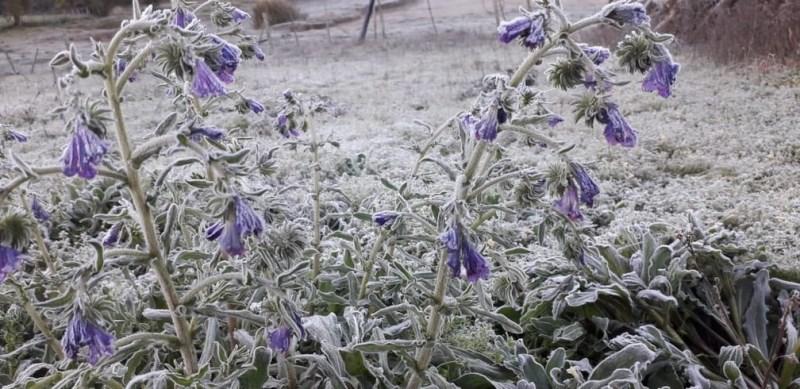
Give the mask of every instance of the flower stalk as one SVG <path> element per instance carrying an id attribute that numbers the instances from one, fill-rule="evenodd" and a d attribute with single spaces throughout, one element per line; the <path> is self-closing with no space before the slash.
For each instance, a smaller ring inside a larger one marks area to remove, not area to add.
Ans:
<path id="1" fill-rule="evenodd" d="M 320 163 L 318 135 L 313 125 L 310 130 L 312 137 L 312 146 L 313 159 L 312 170 L 313 190 L 312 194 L 313 200 L 313 245 L 316 251 L 312 264 L 312 280 L 321 274 L 321 258 L 322 254 L 321 247 L 321 183 L 320 175 L 321 167 Z"/>
<path id="2" fill-rule="evenodd" d="M 22 305 L 24 309 L 32 321 L 37 330 L 43 334 L 49 346 L 56 355 L 59 360 L 63 360 L 65 356 L 63 349 L 60 342 L 53 334 L 49 326 L 40 313 L 36 309 L 22 285 L 10 278 L 9 281 L 17 288 Z"/>
<path id="3" fill-rule="evenodd" d="M 180 341 L 180 350 L 184 363 L 184 369 L 187 374 L 193 374 L 197 369 L 197 359 L 190 333 L 188 323 L 178 312 L 180 301 L 169 273 L 165 259 L 162 253 L 152 214 L 142 187 L 139 171 L 132 159 L 132 150 L 121 107 L 119 96 L 118 82 L 113 71 L 115 57 L 122 39 L 127 33 L 130 27 L 138 23 L 134 22 L 126 28 L 121 29 L 112 39 L 106 54 L 105 63 L 106 71 L 105 86 L 107 99 L 114 118 L 118 146 L 125 168 L 129 189 L 134 207 L 139 215 L 138 220 L 143 231 L 148 253 L 151 258 L 151 265 L 155 274 L 171 315 L 177 337 Z"/>

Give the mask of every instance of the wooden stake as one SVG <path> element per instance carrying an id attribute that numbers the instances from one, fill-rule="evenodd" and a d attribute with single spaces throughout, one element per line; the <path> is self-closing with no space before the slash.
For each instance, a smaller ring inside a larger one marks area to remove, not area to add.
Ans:
<path id="1" fill-rule="evenodd" d="M 31 73 L 32 75 L 35 71 L 35 67 L 38 59 L 39 50 L 38 46 L 35 51 L 35 52 L 32 65 L 31 66 Z"/>
<path id="2" fill-rule="evenodd" d="M 434 32 L 438 35 L 438 31 L 435 20 L 432 10 L 431 4 L 430 0 L 427 0 L 427 6 L 428 12 L 430 17 Z"/>
<path id="3" fill-rule="evenodd" d="M 4 53 L 7 60 L 10 66 L 13 73 L 13 74 L 18 75 L 19 73 L 16 69 L 16 68 L 8 52 L 6 50 Z"/>
<path id="4" fill-rule="evenodd" d="M 373 12 L 375 4 L 375 0 L 369 0 L 369 4 L 367 8 L 367 13 L 366 13 L 359 39 L 359 43 L 363 43 L 365 40 L 367 32 L 369 26 L 369 22 Z"/>

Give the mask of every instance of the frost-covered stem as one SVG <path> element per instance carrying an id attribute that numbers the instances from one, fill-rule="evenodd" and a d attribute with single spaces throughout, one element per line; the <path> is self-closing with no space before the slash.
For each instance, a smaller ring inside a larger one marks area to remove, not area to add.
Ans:
<path id="1" fill-rule="evenodd" d="M 426 339 L 425 345 L 416 352 L 416 369 L 412 374 L 407 385 L 408 389 L 418 389 L 423 381 L 419 372 L 424 372 L 429 366 L 432 356 L 434 345 L 439 336 L 442 318 L 441 311 L 444 301 L 449 279 L 447 261 L 448 257 L 447 250 L 441 250 L 437 266 L 437 271 L 435 287 L 432 299 L 431 310 L 425 333 Z M 455 184 L 456 202 L 465 201 L 469 187 L 486 149 L 486 142 L 477 142 L 471 154 L 469 161 L 462 174 L 458 177 Z"/>
<path id="2" fill-rule="evenodd" d="M 320 214 L 321 202 L 320 164 L 318 134 L 312 125 L 310 129 L 312 137 L 313 165 L 312 168 L 313 191 L 312 195 L 313 199 L 313 243 L 314 247 L 317 251 L 314 256 L 312 266 L 312 279 L 315 279 L 321 272 L 321 218 Z"/>
<path id="3" fill-rule="evenodd" d="M 13 285 L 17 288 L 24 309 L 31 319 L 34 325 L 45 337 L 49 346 L 50 346 L 57 355 L 58 359 L 63 360 L 65 355 L 60 343 L 55 337 L 44 319 L 30 300 L 29 296 L 22 286 L 14 280 L 10 280 Z"/>
<path id="4" fill-rule="evenodd" d="M 125 86 L 133 74 L 136 68 L 142 65 L 142 64 L 147 58 L 150 54 L 153 48 L 152 42 L 148 42 L 148 44 L 132 59 L 123 72 L 119 77 L 116 83 L 117 94 L 121 94 Z"/>
<path id="5" fill-rule="evenodd" d="M 364 266 L 364 275 L 359 289 L 358 298 L 359 300 L 365 298 L 367 290 L 367 286 L 372 274 L 373 267 L 374 267 L 377 256 L 381 249 L 384 241 L 386 237 L 386 231 L 381 231 L 377 238 Z"/>
<path id="6" fill-rule="evenodd" d="M 0 188 L 0 205 L 4 201 L 6 197 L 19 187 L 29 181 L 40 177 L 41 176 L 63 174 L 63 166 L 45 166 L 47 167 L 33 168 L 31 169 L 35 175 L 27 175 L 19 176 Z M 101 176 L 115 179 L 127 183 L 128 179 L 126 175 L 103 168 L 98 168 L 98 175 Z"/>
<path id="7" fill-rule="evenodd" d="M 31 229 L 34 239 L 48 270 L 54 273 L 56 272 L 53 260 L 46 245 L 42 234 L 38 224 L 33 228 Z M 21 202 L 24 206 L 29 216 L 33 214 L 32 209 L 30 203 L 23 198 L 20 198 Z"/>
<path id="8" fill-rule="evenodd" d="M 160 247 L 160 243 L 150 208 L 146 201 L 145 192 L 142 187 L 138 169 L 132 161 L 132 148 L 125 124 L 115 80 L 113 75 L 114 61 L 121 40 L 127 33 L 127 28 L 123 28 L 112 39 L 105 58 L 105 90 L 109 106 L 113 112 L 119 150 L 125 167 L 129 189 L 133 204 L 138 214 L 138 221 L 143 231 L 148 253 L 152 259 L 151 263 L 172 318 L 176 334 L 180 342 L 180 350 L 184 363 L 184 369 L 187 374 L 193 374 L 197 369 L 197 360 L 187 321 L 178 312 L 179 300 Z"/>
<path id="9" fill-rule="evenodd" d="M 449 279 L 447 261 L 447 250 L 442 250 L 439 257 L 435 288 L 432 298 L 431 311 L 426 330 L 426 344 L 416 353 L 416 370 L 412 373 L 406 388 L 411 389 L 418 389 L 423 381 L 420 372 L 424 372 L 429 366 L 432 356 L 435 341 L 438 337 L 442 319 L 440 311 L 443 305 Z M 476 173 L 487 147 L 487 143 L 478 141 L 473 149 L 468 163 L 463 172 L 455 182 L 456 203 L 467 200 L 468 190 Z M 557 41 L 551 40 L 548 44 L 530 54 L 515 72 L 509 83 L 510 88 L 516 87 L 523 81 L 530 70 L 549 50 L 555 46 Z"/>

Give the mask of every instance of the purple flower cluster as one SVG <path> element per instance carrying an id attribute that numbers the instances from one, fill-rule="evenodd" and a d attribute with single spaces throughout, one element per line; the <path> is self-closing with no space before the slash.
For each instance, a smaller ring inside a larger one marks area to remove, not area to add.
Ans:
<path id="1" fill-rule="evenodd" d="M 667 50 L 659 45 L 655 46 L 660 48 L 657 58 L 653 58 L 653 64 L 645 78 L 642 86 L 644 91 L 649 92 L 655 91 L 662 97 L 666 98 L 671 96 L 671 87 L 676 82 L 678 74 L 680 70 L 680 64 L 674 63 L 672 57 Z"/>
<path id="2" fill-rule="evenodd" d="M 231 17 L 234 23 L 240 23 L 244 21 L 250 17 L 250 15 L 246 12 L 238 8 L 234 8 L 231 13 Z"/>
<path id="3" fill-rule="evenodd" d="M 219 51 L 207 57 L 206 60 L 214 72 L 221 81 L 226 84 L 234 83 L 235 79 L 234 72 L 236 71 L 241 60 L 242 51 L 236 46 L 212 34 L 211 38 L 212 42 L 219 45 Z"/>
<path id="4" fill-rule="evenodd" d="M 507 44 L 516 39 L 520 39 L 523 46 L 532 49 L 540 47 L 544 44 L 546 38 L 545 29 L 545 16 L 541 13 L 537 13 L 529 16 L 521 16 L 509 21 L 502 22 L 498 27 L 499 42 Z"/>
<path id="5" fill-rule="evenodd" d="M 508 119 L 508 113 L 501 107 L 487 108 L 483 115 L 479 118 L 469 114 L 462 118 L 462 126 L 469 131 L 476 140 L 483 141 L 491 143 L 497 138 L 499 125 L 505 123 Z"/>
<path id="6" fill-rule="evenodd" d="M 620 145 L 624 147 L 630 148 L 635 146 L 637 142 L 638 132 L 633 128 L 629 124 L 618 108 L 616 104 L 609 103 L 603 108 L 601 108 L 596 118 L 599 122 L 606 125 L 604 132 L 605 138 L 610 145 Z"/>
<path id="7" fill-rule="evenodd" d="M 88 347 L 89 351 L 88 360 L 93 365 L 97 363 L 102 356 L 107 355 L 113 355 L 114 351 L 114 336 L 83 316 L 81 310 L 76 310 L 71 319 L 61 341 L 65 354 L 73 360 L 77 359 L 79 351 L 83 347 Z"/>
<path id="8" fill-rule="evenodd" d="M 207 228 L 206 233 L 206 238 L 212 241 L 219 240 L 220 249 L 229 256 L 240 256 L 244 255 L 246 251 L 243 240 L 248 236 L 253 235 L 259 236 L 263 231 L 264 223 L 262 219 L 250 206 L 247 202 L 238 195 L 232 198 L 225 215 L 224 220 L 216 223 Z"/>
<path id="9" fill-rule="evenodd" d="M 280 112 L 276 119 L 275 127 L 283 137 L 288 138 L 295 138 L 300 137 L 301 133 L 297 127 L 296 122 L 290 119 L 285 112 Z"/>
<path id="10" fill-rule="evenodd" d="M 447 263 L 451 270 L 453 277 L 460 277 L 462 267 L 465 268 L 467 280 L 472 283 L 476 282 L 480 279 L 488 279 L 490 272 L 489 266 L 485 258 L 481 255 L 464 234 L 462 230 L 463 227 L 456 223 L 445 231 L 439 238 L 446 248 L 448 256 Z"/>
<path id="11" fill-rule="evenodd" d="M 108 146 L 106 142 L 99 137 L 94 131 L 90 130 L 82 120 L 76 120 L 74 133 L 70 142 L 65 149 L 62 156 L 63 168 L 63 172 L 66 176 L 71 177 L 76 175 L 86 179 L 91 179 L 95 177 L 97 173 L 97 167 L 101 162 L 108 150 Z"/>
<path id="12" fill-rule="evenodd" d="M 373 214 L 372 219 L 375 224 L 386 229 L 390 229 L 395 222 L 396 222 L 400 215 L 399 213 L 391 211 L 381 211 Z"/>
<path id="13" fill-rule="evenodd" d="M 600 192 L 599 187 L 583 166 L 577 163 L 570 163 L 571 172 L 574 180 L 570 180 L 560 199 L 554 202 L 554 209 L 570 220 L 575 221 L 583 220 L 583 216 L 580 210 L 580 202 L 589 207 L 594 207 L 594 199 Z"/>
<path id="14" fill-rule="evenodd" d="M 265 109 L 264 105 L 253 99 L 246 99 L 246 104 L 250 110 L 252 112 L 258 114 L 264 111 Z"/>
<path id="15" fill-rule="evenodd" d="M 4 282 L 7 277 L 18 269 L 22 262 L 21 253 L 13 247 L 10 247 L 0 244 L 0 283 Z"/>

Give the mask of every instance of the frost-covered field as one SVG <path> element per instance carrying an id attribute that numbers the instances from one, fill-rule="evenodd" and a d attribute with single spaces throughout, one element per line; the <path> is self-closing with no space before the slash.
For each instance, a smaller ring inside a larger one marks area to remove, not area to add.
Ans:
<path id="1" fill-rule="evenodd" d="M 376 15 L 366 43 L 356 44 L 358 21 L 298 33 L 279 25 L 262 44 L 264 59 L 251 36 L 234 32 L 247 19 L 241 10 L 223 1 L 180 2 L 165 10 L 118 9 L 114 16 L 98 20 L 71 18 L 64 25 L 5 30 L 0 39 L 16 69 L 0 68 L 0 387 L 217 388 L 616 388 L 785 389 L 800 385 L 800 275 L 798 271 L 800 90 L 797 71 L 760 62 L 739 67 L 712 65 L 651 28 L 642 3 L 620 0 L 597 11 L 606 0 L 537 0 L 541 10 L 530 13 L 507 1 L 505 21 L 497 32 L 490 1 L 452 0 L 413 1 Z M 310 21 L 352 13 L 359 1 L 312 2 L 297 2 Z M 631 30 L 612 54 L 580 30 L 601 23 Z M 116 33 L 118 18 L 135 16 Z M 38 62 L 53 58 L 53 70 Z"/>
<path id="2" fill-rule="evenodd" d="M 770 261 L 797 265 L 800 218 L 800 190 L 796 184 L 800 175 L 800 89 L 789 71 L 776 67 L 742 67 L 713 65 L 700 58 L 677 55 L 684 68 L 672 99 L 640 93 L 636 87 L 621 88 L 618 97 L 633 126 L 641 131 L 641 147 L 631 150 L 614 149 L 603 145 L 601 126 L 592 130 L 571 121 L 551 132 L 552 137 L 579 145 L 576 152 L 590 157 L 603 185 L 598 207 L 588 213 L 602 231 L 612 231 L 636 223 L 680 223 L 691 210 L 710 223 L 720 222 L 741 235 L 751 248 Z M 237 76 L 249 95 L 269 102 L 286 89 L 327 97 L 337 112 L 317 123 L 321 133 L 342 144 L 340 149 L 325 148 L 323 158 L 336 163 L 361 154 L 367 155 L 367 167 L 389 178 L 402 172 L 417 156 L 406 147 L 427 141 L 428 131 L 413 122 L 418 119 L 436 126 L 472 102 L 484 74 L 511 71 L 525 56 L 496 42 L 492 30 L 493 18 L 479 2 L 459 0 L 450 5 L 434 4 L 440 34 L 433 34 L 424 1 L 387 12 L 385 19 L 388 37 L 375 39 L 371 27 L 366 45 L 354 45 L 358 23 L 333 26 L 331 41 L 325 30 L 299 32 L 299 46 L 291 33 L 285 30 L 275 35 L 273 44 L 265 43 L 266 62 L 246 62 Z M 34 75 L 4 77 L 0 83 L 0 122 L 31 133 L 33 141 L 16 149 L 25 160 L 56 160 L 67 138 L 60 121 L 46 115 L 55 102 L 52 76 L 42 64 Z M 159 113 L 170 103 L 168 97 L 152 92 L 156 82 L 146 79 L 133 85 L 126 95 L 133 134 L 145 135 L 160 119 Z M 56 31 L 49 30 L 46 41 L 34 34 L 9 31 L 0 34 L 0 41 L 24 52 L 22 42 L 56 50 L 64 43 L 53 42 Z M 250 116 L 239 124 L 247 128 L 243 133 L 264 138 L 265 147 L 278 140 L 265 121 Z M 567 2 L 573 14 L 585 16 L 598 2 Z M 572 117 L 568 100 L 555 98 L 564 117 Z M 361 179 L 353 179 L 352 190 L 372 191 Z M 306 5 L 315 17 L 327 9 L 313 2 Z M 613 221 L 603 217 L 609 208 L 617 213 Z M 350 4 L 330 5 L 331 13 Z M 0 60 L 0 69 L 8 64 Z"/>

